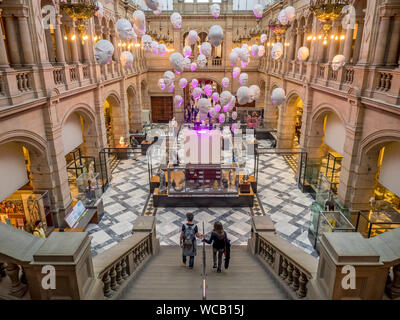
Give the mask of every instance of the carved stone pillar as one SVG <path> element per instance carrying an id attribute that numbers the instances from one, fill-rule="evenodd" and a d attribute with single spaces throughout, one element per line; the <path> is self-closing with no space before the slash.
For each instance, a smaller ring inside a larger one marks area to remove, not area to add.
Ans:
<path id="1" fill-rule="evenodd" d="M 79 63 L 78 44 L 79 38 L 75 26 L 71 25 L 70 28 L 69 37 L 68 41 L 70 42 L 71 48 L 71 55 L 72 55 L 71 59 L 72 61 L 71 62 L 75 64 L 79 64 Z M 75 36 L 74 40 L 73 41 L 72 37 Z"/>
<path id="2" fill-rule="evenodd" d="M 296 36 L 298 37 L 296 30 L 292 30 L 291 34 L 290 32 L 291 37 L 290 39 L 289 56 L 289 60 L 294 60 L 295 58 L 296 52 L 297 54 L 296 47 L 296 43 L 299 41 L 296 41 Z"/>
<path id="3" fill-rule="evenodd" d="M 357 63 L 359 59 L 361 46 L 362 44 L 362 40 L 364 27 L 364 23 L 361 19 L 358 23 L 358 26 L 356 38 L 354 47 L 353 58 L 353 64 Z"/>
<path id="4" fill-rule="evenodd" d="M 22 44 L 22 49 L 24 60 L 24 64 L 27 65 L 34 65 L 35 63 L 33 52 L 32 40 L 30 34 L 30 32 L 28 24 L 28 20 L 26 16 L 19 16 L 18 19 L 20 34 Z"/>
<path id="5" fill-rule="evenodd" d="M 20 272 L 19 266 L 13 263 L 8 263 L 7 267 L 6 268 L 6 273 L 9 278 L 10 278 L 11 282 L 11 287 L 9 293 L 9 294 L 18 298 L 22 298 L 28 289 L 28 287 L 20 282 L 19 275 L 19 270 Z"/>
<path id="6" fill-rule="evenodd" d="M 398 51 L 400 35 L 400 15 L 396 15 L 394 18 L 394 23 L 393 27 L 391 31 L 391 36 L 389 50 L 388 49 L 387 63 L 385 64 L 392 66 L 396 65 L 398 61 Z"/>
<path id="7" fill-rule="evenodd" d="M 7 56 L 6 47 L 4 41 L 2 29 L 0 26 L 0 68 L 9 68 L 9 64 Z M 0 10 L 0 18 L 1 16 L 1 8 Z"/>
<path id="8" fill-rule="evenodd" d="M 348 63 L 349 63 L 351 58 L 352 46 L 354 29 L 352 29 L 349 27 L 346 31 L 345 41 L 344 45 L 343 54 L 345 57 L 345 62 Z"/>
<path id="9" fill-rule="evenodd" d="M 17 38 L 17 31 L 15 23 L 15 20 L 13 16 L 5 16 L 5 23 L 7 40 L 10 56 L 10 60 L 11 64 L 16 66 L 20 66 L 22 61 L 18 44 L 19 42 Z"/>
<path id="10" fill-rule="evenodd" d="M 303 38 L 303 30 L 305 30 L 301 27 L 299 27 L 298 29 L 297 27 L 297 32 L 296 45 L 294 55 L 295 56 L 294 58 L 296 59 L 296 56 L 300 47 L 302 46 Z"/>
<path id="11" fill-rule="evenodd" d="M 380 22 L 379 25 L 379 30 L 378 37 L 375 49 L 375 53 L 373 63 L 373 65 L 377 65 L 376 66 L 384 64 L 385 52 L 387 42 L 388 38 L 390 22 L 390 16 L 381 16 Z"/>
<path id="12" fill-rule="evenodd" d="M 332 39 L 330 39 L 329 44 L 329 48 L 328 61 L 331 62 L 336 54 L 338 46 L 338 40 Z M 337 35 L 339 30 L 339 26 L 337 22 L 335 21 L 333 26 L 332 31 L 334 35 Z"/>
<path id="13" fill-rule="evenodd" d="M 61 64 L 65 64 L 65 58 L 64 49 L 62 32 L 61 27 L 62 26 L 61 21 L 61 15 L 57 15 L 56 19 L 55 33 L 56 51 L 56 55 L 57 63 Z"/>

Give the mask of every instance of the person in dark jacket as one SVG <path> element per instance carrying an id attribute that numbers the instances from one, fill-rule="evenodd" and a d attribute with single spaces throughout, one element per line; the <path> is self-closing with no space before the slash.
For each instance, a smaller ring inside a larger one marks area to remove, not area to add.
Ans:
<path id="1" fill-rule="evenodd" d="M 222 258 L 223 255 L 225 250 L 227 241 L 229 241 L 226 233 L 224 230 L 221 222 L 218 221 L 214 223 L 214 227 L 209 240 L 206 239 L 202 240 L 209 244 L 213 243 L 212 244 L 213 248 L 213 268 L 217 268 L 217 272 L 219 273 L 221 272 Z M 218 255 L 218 267 L 217 264 L 217 253 Z"/>

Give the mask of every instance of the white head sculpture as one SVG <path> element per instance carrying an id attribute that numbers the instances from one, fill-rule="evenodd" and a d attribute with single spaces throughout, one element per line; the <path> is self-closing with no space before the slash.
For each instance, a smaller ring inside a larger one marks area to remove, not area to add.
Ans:
<path id="1" fill-rule="evenodd" d="M 146 31 L 146 23 L 145 16 L 144 12 L 140 10 L 136 10 L 133 14 L 133 21 L 134 23 L 133 27 L 138 36 L 141 37 L 145 35 Z"/>
<path id="2" fill-rule="evenodd" d="M 221 26 L 217 25 L 213 25 L 210 29 L 208 35 L 209 42 L 210 42 L 212 46 L 217 47 L 219 46 L 224 38 L 223 30 Z"/>
<path id="3" fill-rule="evenodd" d="M 120 58 L 122 66 L 125 70 L 132 68 L 133 63 L 134 59 L 134 58 L 131 52 L 129 51 L 123 51 Z"/>
<path id="4" fill-rule="evenodd" d="M 229 91 L 223 91 L 220 95 L 220 104 L 223 106 L 225 106 L 231 101 L 232 95 Z"/>
<path id="5" fill-rule="evenodd" d="M 232 108 L 235 107 L 236 103 L 236 98 L 233 94 L 229 103 L 230 109 L 230 110 L 234 109 Z"/>
<path id="6" fill-rule="evenodd" d="M 148 8 L 152 10 L 157 10 L 159 5 L 159 1 L 157 0 L 145 0 L 145 2 Z"/>
<path id="7" fill-rule="evenodd" d="M 279 43 L 275 43 L 272 49 L 271 54 L 271 55 L 274 60 L 278 60 L 282 57 L 283 53 L 283 47 L 282 43 L 278 42 Z"/>
<path id="8" fill-rule="evenodd" d="M 250 61 L 250 59 L 246 60 L 248 61 L 241 61 L 241 68 L 246 68 Z"/>
<path id="9" fill-rule="evenodd" d="M 232 119 L 235 120 L 237 119 L 237 115 L 238 116 L 236 111 L 232 112 Z"/>
<path id="10" fill-rule="evenodd" d="M 197 79 L 192 79 L 191 84 L 192 88 L 194 88 L 198 87 L 199 82 L 198 81 Z"/>
<path id="11" fill-rule="evenodd" d="M 147 52 L 151 52 L 152 48 L 152 40 L 151 36 L 147 35 L 144 35 L 142 38 L 142 43 L 143 49 Z"/>
<path id="12" fill-rule="evenodd" d="M 337 55 L 333 58 L 332 63 L 332 69 L 333 71 L 337 71 L 342 68 L 345 64 L 345 56 L 343 55 Z"/>
<path id="13" fill-rule="evenodd" d="M 100 40 L 96 43 L 95 50 L 95 57 L 98 64 L 103 65 L 104 65 L 110 62 L 112 58 L 114 51 L 114 47 L 110 41 L 106 40 Z"/>
<path id="14" fill-rule="evenodd" d="M 214 102 L 218 102 L 219 100 L 219 93 L 218 92 L 214 92 L 212 95 L 212 99 Z"/>
<path id="15" fill-rule="evenodd" d="M 285 93 L 284 89 L 280 88 L 275 88 L 272 92 L 271 99 L 272 103 L 274 106 L 278 106 L 282 104 L 286 99 Z"/>
<path id="16" fill-rule="evenodd" d="M 259 50 L 259 46 L 257 44 L 253 44 L 255 45 L 252 45 L 251 49 L 251 53 L 253 57 L 256 57 L 258 54 Z"/>
<path id="17" fill-rule="evenodd" d="M 284 9 L 280 11 L 278 17 L 279 22 L 283 25 L 287 25 L 288 23 L 288 17 L 287 17 L 285 9 Z"/>
<path id="18" fill-rule="evenodd" d="M 242 86 L 246 86 L 248 82 L 248 74 L 246 73 L 241 73 L 239 77 L 239 81 Z"/>
<path id="19" fill-rule="evenodd" d="M 166 71 L 164 74 L 164 81 L 166 86 L 169 87 L 172 85 L 175 80 L 175 74 L 171 71 Z"/>
<path id="20" fill-rule="evenodd" d="M 197 68 L 197 63 L 196 62 L 192 62 L 191 64 L 191 68 L 190 68 L 192 72 L 196 70 Z"/>
<path id="21" fill-rule="evenodd" d="M 197 104 L 200 113 L 207 114 L 211 106 L 210 101 L 209 99 L 205 98 L 200 98 Z"/>
<path id="22" fill-rule="evenodd" d="M 221 105 L 220 104 L 216 104 L 218 105 L 215 105 L 214 110 L 215 108 L 216 113 L 219 113 L 221 109 Z"/>
<path id="23" fill-rule="evenodd" d="M 258 52 L 258 56 L 260 57 L 264 56 L 265 52 L 265 47 L 263 45 L 259 45 L 258 48 L 259 49 Z"/>
<path id="24" fill-rule="evenodd" d="M 207 59 L 205 55 L 201 54 L 199 54 L 197 60 L 197 64 L 199 68 L 203 68 L 205 67 L 207 63 Z"/>
<path id="25" fill-rule="evenodd" d="M 171 15 L 170 20 L 172 24 L 175 29 L 181 29 L 182 25 L 182 16 L 177 12 L 175 12 Z"/>
<path id="26" fill-rule="evenodd" d="M 162 78 L 158 80 L 158 87 L 163 91 L 164 91 L 166 87 L 165 82 L 163 78 Z"/>
<path id="27" fill-rule="evenodd" d="M 235 79 L 240 75 L 241 71 L 242 70 L 238 67 L 235 67 L 233 70 L 233 78 Z"/>
<path id="28" fill-rule="evenodd" d="M 165 44 L 161 43 L 163 44 L 159 44 L 158 51 L 159 55 L 164 55 L 166 51 L 166 49 L 167 49 Z"/>
<path id="29" fill-rule="evenodd" d="M 216 4 L 211 5 L 210 9 L 211 13 L 214 18 L 218 18 L 220 15 L 220 5 L 215 3 Z"/>
<path id="30" fill-rule="evenodd" d="M 205 56 L 208 57 L 210 57 L 211 56 L 212 48 L 210 43 L 208 42 L 203 42 L 201 45 L 200 49 L 200 53 Z"/>
<path id="31" fill-rule="evenodd" d="M 249 58 L 250 58 L 250 54 L 248 48 L 249 47 L 242 47 L 239 52 L 239 58 L 244 62 L 248 62 Z"/>
<path id="32" fill-rule="evenodd" d="M 196 100 L 200 99 L 201 95 L 202 95 L 203 91 L 200 87 L 197 87 L 193 89 L 192 95 L 194 100 Z"/>
<path id="33" fill-rule="evenodd" d="M 181 78 L 179 82 L 179 86 L 182 90 L 183 89 L 187 86 L 188 82 L 186 78 Z"/>
<path id="34" fill-rule="evenodd" d="M 219 115 L 218 119 L 220 123 L 224 123 L 225 121 L 225 113 L 224 115 L 223 113 Z"/>
<path id="35" fill-rule="evenodd" d="M 104 15 L 104 8 L 101 2 L 97 0 L 96 5 L 98 8 L 98 9 L 95 14 L 95 16 L 99 17 L 99 19 L 102 19 Z"/>
<path id="36" fill-rule="evenodd" d="M 207 84 L 204 88 L 204 92 L 205 92 L 207 96 L 211 96 L 212 94 L 212 86 L 209 84 Z"/>
<path id="37" fill-rule="evenodd" d="M 182 96 L 178 95 L 176 95 L 174 99 L 174 100 L 176 107 L 179 107 L 177 108 L 181 107 L 183 100 Z"/>
<path id="38" fill-rule="evenodd" d="M 154 41 L 152 41 L 151 46 L 151 50 L 153 54 L 158 54 L 159 52 L 159 46 L 158 42 Z"/>
<path id="39" fill-rule="evenodd" d="M 295 20 L 296 16 L 296 11 L 294 7 L 293 6 L 289 6 L 285 8 L 286 16 L 289 22 L 293 22 Z"/>
<path id="40" fill-rule="evenodd" d="M 184 58 L 183 62 L 183 66 L 184 70 L 190 70 L 191 68 L 191 62 L 190 58 L 186 57 L 188 58 Z"/>
<path id="41" fill-rule="evenodd" d="M 298 61 L 306 61 L 308 58 L 310 53 L 308 48 L 306 47 L 300 47 L 298 51 L 297 56 Z"/>
<path id="42" fill-rule="evenodd" d="M 227 113 L 229 110 L 229 104 L 223 107 L 223 112 Z"/>
<path id="43" fill-rule="evenodd" d="M 253 11 L 254 15 L 258 18 L 261 18 L 263 14 L 263 9 L 262 5 L 258 4 L 257 3 L 254 7 Z"/>
<path id="44" fill-rule="evenodd" d="M 256 85 L 251 85 L 249 88 L 249 97 L 251 100 L 252 101 L 257 100 L 260 96 L 261 92 L 259 87 Z"/>
<path id="45" fill-rule="evenodd" d="M 234 51 L 232 51 L 229 55 L 229 61 L 231 65 L 232 66 L 236 65 L 236 64 L 239 59 L 239 58 L 238 54 Z"/>
<path id="46" fill-rule="evenodd" d="M 249 99 L 249 88 L 245 86 L 241 86 L 237 91 L 237 99 L 239 104 L 242 105 L 248 103 Z"/>
<path id="47" fill-rule="evenodd" d="M 217 112 L 216 112 L 215 108 L 211 108 L 210 107 L 209 112 L 211 116 L 211 117 L 215 118 L 217 116 Z"/>
<path id="48" fill-rule="evenodd" d="M 167 88 L 168 92 L 171 93 L 174 91 L 175 87 L 174 83 L 173 83 L 168 87 Z"/>
<path id="49" fill-rule="evenodd" d="M 221 82 L 221 83 L 224 88 L 228 88 L 230 82 L 229 78 L 225 77 L 224 77 Z"/>
<path id="50" fill-rule="evenodd" d="M 190 57 L 192 53 L 192 48 L 190 46 L 186 46 L 184 47 L 182 52 L 184 57 L 187 58 L 185 57 Z"/>
<path id="51" fill-rule="evenodd" d="M 265 43 L 265 42 L 267 39 L 268 38 L 266 34 L 262 34 L 260 37 L 260 41 L 261 43 Z"/>
<path id="52" fill-rule="evenodd" d="M 117 32 L 120 38 L 124 41 L 130 42 L 131 41 L 134 39 L 136 34 L 135 33 L 130 22 L 126 19 L 122 18 L 116 22 L 116 26 Z"/>
<path id="53" fill-rule="evenodd" d="M 195 45 L 197 43 L 198 39 L 198 33 L 194 30 L 190 30 L 188 34 L 188 40 L 190 45 Z"/>
<path id="54" fill-rule="evenodd" d="M 177 52 L 175 52 L 170 55 L 170 61 L 172 65 L 174 70 L 178 71 L 180 73 L 184 71 L 184 58 L 181 53 Z"/>

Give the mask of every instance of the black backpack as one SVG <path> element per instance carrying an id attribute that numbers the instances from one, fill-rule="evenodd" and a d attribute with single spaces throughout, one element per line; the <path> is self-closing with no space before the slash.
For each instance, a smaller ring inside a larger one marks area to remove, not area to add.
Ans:
<path id="1" fill-rule="evenodd" d="M 185 226 L 183 238 L 183 247 L 188 250 L 189 250 L 192 248 L 193 248 L 195 240 L 196 240 L 194 228 L 196 226 L 192 225 L 188 225 L 186 226 Z"/>

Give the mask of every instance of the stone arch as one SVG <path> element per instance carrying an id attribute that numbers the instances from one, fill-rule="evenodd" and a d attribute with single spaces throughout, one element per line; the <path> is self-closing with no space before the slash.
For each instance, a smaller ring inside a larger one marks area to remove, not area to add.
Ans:
<path id="1" fill-rule="evenodd" d="M 127 92 L 128 109 L 129 125 L 129 129 L 131 132 L 135 132 L 136 130 L 140 130 L 142 127 L 142 122 L 141 107 L 139 101 L 139 97 L 136 90 L 134 86 L 133 87 L 132 85 L 128 87 Z"/>
<path id="2" fill-rule="evenodd" d="M 124 131 L 126 118 L 124 120 L 122 109 L 121 100 L 118 95 L 115 91 L 111 90 L 105 97 L 104 102 L 104 109 L 105 122 L 108 146 L 112 147 L 116 147 L 119 143 L 120 138 L 123 137 L 127 141 L 127 132 Z"/>
<path id="3" fill-rule="evenodd" d="M 373 191 L 376 185 L 376 176 L 378 172 L 378 161 L 381 149 L 389 144 L 393 142 L 400 142 L 400 130 L 385 129 L 372 133 L 361 141 L 355 168 L 356 173 L 352 184 L 354 191 L 351 200 L 352 208 L 361 209 L 369 209 L 369 198 L 373 195 Z"/>

